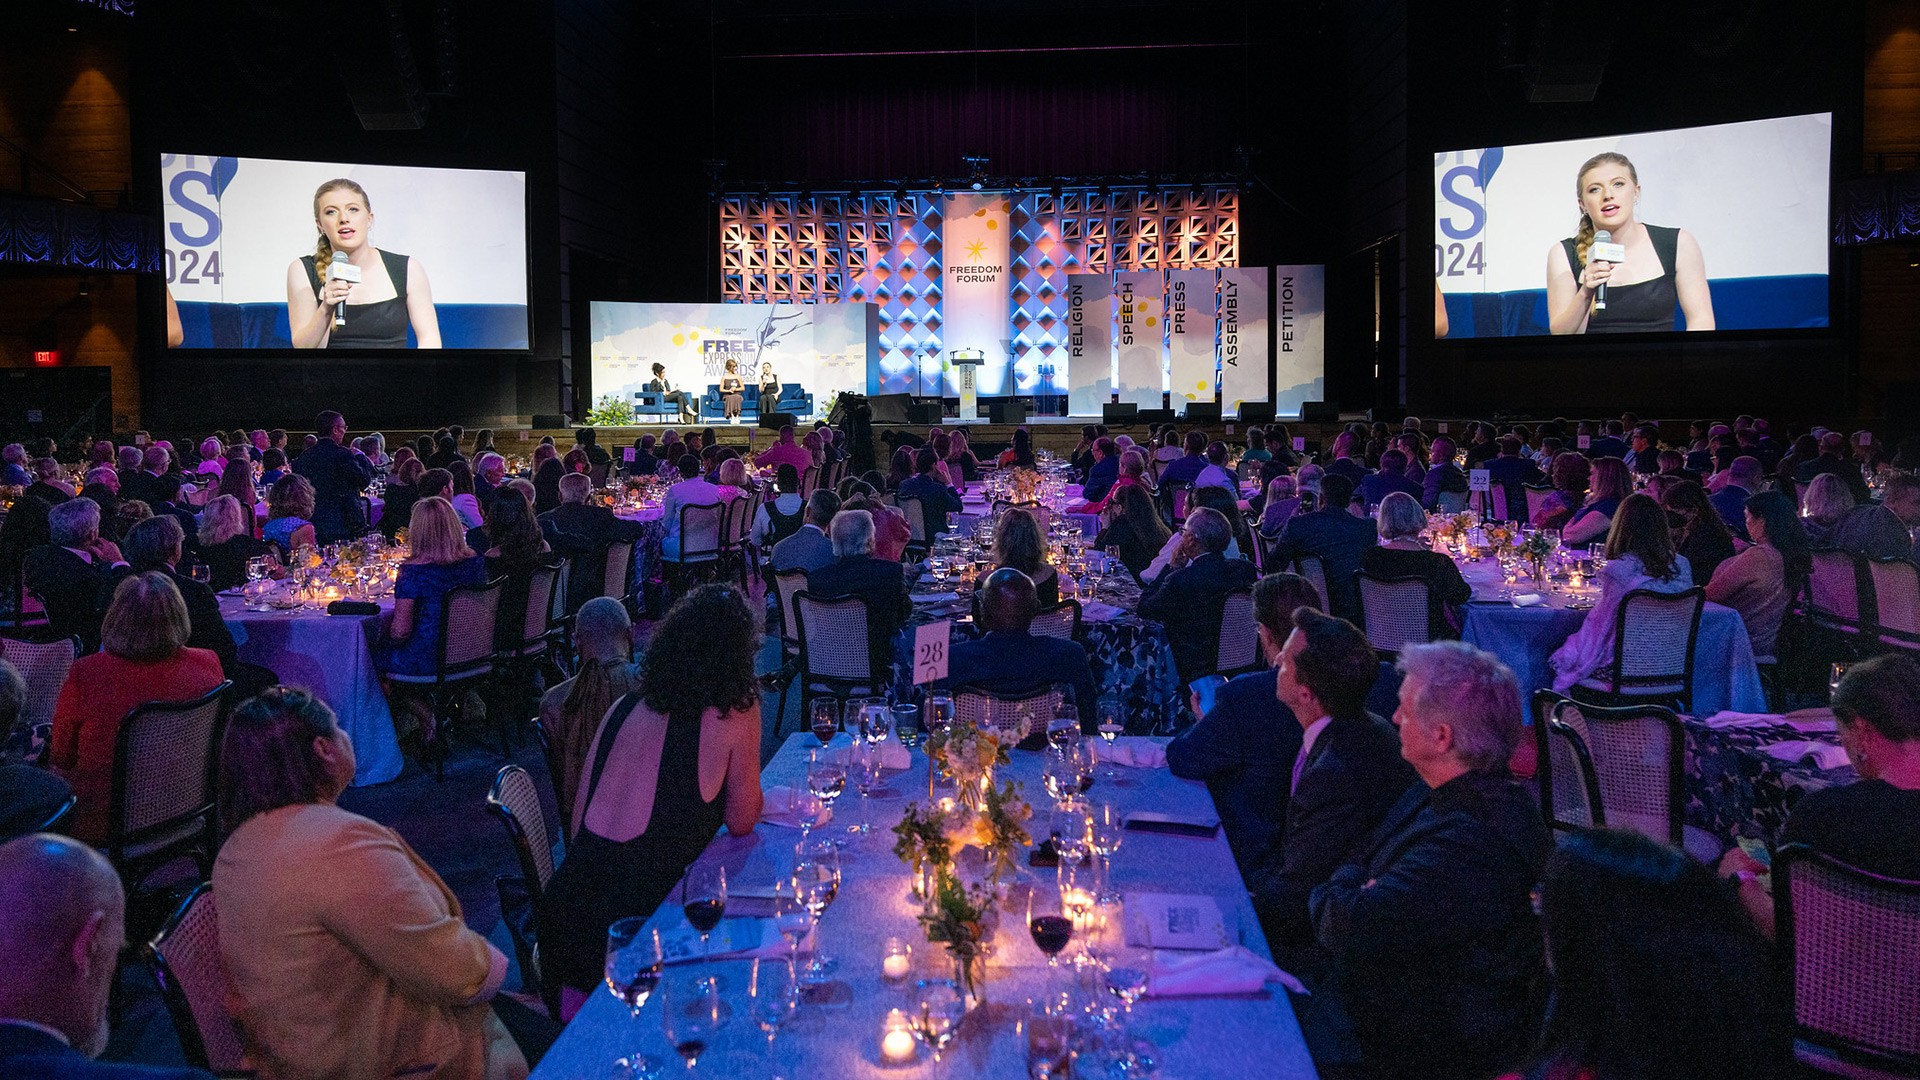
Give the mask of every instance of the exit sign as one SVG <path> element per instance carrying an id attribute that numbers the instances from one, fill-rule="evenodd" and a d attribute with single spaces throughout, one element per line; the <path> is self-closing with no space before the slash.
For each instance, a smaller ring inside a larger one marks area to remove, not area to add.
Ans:
<path id="1" fill-rule="evenodd" d="M 55 366 L 58 362 L 58 351 L 35 351 L 33 357 L 35 366 Z"/>

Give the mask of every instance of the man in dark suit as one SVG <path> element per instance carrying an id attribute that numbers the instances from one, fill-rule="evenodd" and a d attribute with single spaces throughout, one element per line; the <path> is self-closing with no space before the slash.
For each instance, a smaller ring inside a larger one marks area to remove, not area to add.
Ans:
<path id="1" fill-rule="evenodd" d="M 1830 431 L 1820 437 L 1818 457 L 1799 466 L 1793 478 L 1800 484 L 1809 484 L 1819 475 L 1832 474 L 1840 477 L 1858 504 L 1870 501 L 1870 496 L 1860 469 L 1848 456 L 1846 438 L 1842 433 Z"/>
<path id="2" fill-rule="evenodd" d="M 1319 557 L 1325 571 L 1331 614 L 1352 620 L 1359 617 L 1360 602 L 1356 577 L 1365 551 L 1376 545 L 1375 523 L 1349 513 L 1352 487 L 1345 478 L 1330 473 L 1321 479 L 1322 503 L 1314 512 L 1294 515 L 1283 528 L 1273 553 L 1274 566 L 1285 567 L 1301 556 Z"/>
<path id="3" fill-rule="evenodd" d="M 45 605 L 50 626 L 56 635 L 79 637 L 85 654 L 99 650 L 103 615 L 114 587 L 130 571 L 117 546 L 99 536 L 99 507 L 90 500 L 74 499 L 53 508 L 47 515 L 51 542 L 28 552 L 22 565 L 27 586 Z"/>
<path id="4" fill-rule="evenodd" d="M 1361 483 L 1362 501 L 1369 506 L 1377 506 L 1389 494 L 1397 491 L 1407 493 L 1418 502 L 1424 500 L 1424 487 L 1422 483 L 1409 479 L 1406 474 L 1409 460 L 1404 452 L 1396 448 L 1387 450 L 1381 454 L 1379 469 L 1363 478 Z"/>
<path id="5" fill-rule="evenodd" d="M 1188 514 L 1168 567 L 1142 592 L 1137 613 L 1164 625 L 1183 685 L 1211 672 L 1216 665 L 1222 616 L 1227 593 L 1251 585 L 1258 576 L 1251 562 L 1244 559 L 1228 559 L 1224 554 L 1233 537 L 1232 526 L 1221 512 L 1203 506 Z"/>
<path id="6" fill-rule="evenodd" d="M 57 505 L 75 497 L 74 492 L 67 487 L 62 477 L 62 470 L 57 460 L 50 457 L 42 457 L 33 462 L 34 481 L 24 489 L 23 495 L 39 498 L 51 505 Z"/>
<path id="7" fill-rule="evenodd" d="M 1290 771 L 1301 745 L 1301 728 L 1290 709 L 1275 696 L 1275 671 L 1269 668 L 1235 677 L 1217 689 L 1211 708 L 1202 709 L 1196 696 L 1195 712 L 1200 719 L 1166 745 L 1167 764 L 1174 777 L 1206 782 L 1221 820 L 1229 846 L 1246 877 L 1285 824 L 1290 794 Z M 1294 610 L 1321 602 L 1308 581 L 1293 574 L 1271 574 L 1259 580 L 1252 591 L 1262 657 L 1274 665 L 1293 626 Z"/>
<path id="8" fill-rule="evenodd" d="M 0 968 L 8 974 L 0 983 L 0 1079 L 19 1080 L 210 1080 L 210 1075 L 198 1069 L 150 1067 L 91 1061 L 104 1047 L 108 1030 L 107 1005 L 119 951 L 125 947 L 124 896 L 115 871 L 101 854 L 73 839 L 36 833 L 0 845 Z"/>
<path id="9" fill-rule="evenodd" d="M 1457 450 L 1455 442 L 1450 438 L 1442 436 L 1435 439 L 1429 449 L 1430 466 L 1425 470 L 1420 497 L 1423 507 L 1431 512 L 1438 507 L 1441 494 L 1466 495 L 1470 489 L 1469 479 L 1455 461 Z"/>
<path id="10" fill-rule="evenodd" d="M 657 441 L 653 434 L 644 434 L 640 439 L 631 462 L 625 466 L 628 476 L 651 476 L 659 470 L 660 460 L 653 452 Z"/>
<path id="11" fill-rule="evenodd" d="M 1644 426 L 1635 428 L 1632 433 L 1628 452 L 1624 459 L 1631 471 L 1636 475 L 1649 476 L 1659 472 L 1659 453 L 1657 432 L 1649 427 Z"/>
<path id="12" fill-rule="evenodd" d="M 1324 1049 L 1328 1018 L 1344 1013 L 1368 1075 L 1476 1079 L 1509 1071 L 1524 1052 L 1536 1026 L 1531 992 L 1541 969 L 1541 937 L 1530 899 L 1552 844 L 1532 793 L 1509 773 L 1507 763 L 1523 732 L 1520 695 L 1513 674 L 1494 657 L 1461 642 L 1415 646 L 1401 653 L 1403 681 L 1397 718 L 1402 755 L 1419 776 L 1353 857 L 1310 895 L 1309 908 L 1318 942 L 1333 957 L 1329 975 L 1316 986 L 1302 1019 L 1317 1065 L 1350 1064 Z"/>
<path id="13" fill-rule="evenodd" d="M 597 445 L 597 432 L 589 427 L 576 429 L 574 433 L 577 448 L 582 449 L 587 455 L 591 466 L 611 465 L 611 454 Z"/>
<path id="14" fill-rule="evenodd" d="M 592 490 L 592 480 L 584 473 L 574 473 L 562 476 L 558 483 L 560 506 L 537 516 L 542 532 L 550 547 L 559 554 L 572 556 L 619 541 L 637 540 L 642 528 L 639 523 L 621 521 L 609 507 L 590 505 L 588 501 Z"/>
<path id="15" fill-rule="evenodd" d="M 1017 569 L 1003 568 L 988 576 L 979 593 L 981 638 L 953 643 L 949 657 L 949 684 L 953 687 L 971 686 L 997 693 L 1016 694 L 1056 683 L 1071 687 L 1081 726 L 1089 734 L 1096 734 L 1098 692 L 1084 647 L 1070 640 L 1029 634 L 1030 625 L 1039 605 L 1033 581 Z M 1045 745 L 1044 722 L 1019 745 L 1037 750 Z"/>
<path id="16" fill-rule="evenodd" d="M 1082 498 L 1086 503 L 1098 503 L 1106 498 L 1119 476 L 1119 458 L 1116 445 L 1112 438 L 1103 436 L 1095 440 L 1090 451 L 1091 463 L 1086 472 Z"/>
<path id="17" fill-rule="evenodd" d="M 1165 465 L 1160 474 L 1161 485 L 1192 485 L 1207 465 L 1204 452 L 1209 440 L 1205 432 L 1197 430 L 1187 432 L 1184 441 L 1184 455 Z"/>
<path id="18" fill-rule="evenodd" d="M 666 374 L 664 364 L 655 362 L 651 368 L 654 378 L 642 388 L 648 391 L 662 394 L 662 402 L 675 404 L 679 411 L 680 421 L 684 424 L 693 424 L 697 419 L 692 398 L 686 391 L 674 389 Z"/>
<path id="19" fill-rule="evenodd" d="M 912 610 L 901 563 L 874 558 L 875 529 L 872 515 L 866 510 L 842 510 L 831 520 L 830 533 L 835 562 L 809 574 L 807 592 L 821 598 L 852 596 L 862 600 L 867 610 L 870 662 L 875 673 L 885 672 L 893 662 L 893 638 Z"/>
<path id="20" fill-rule="evenodd" d="M 1290 969 L 1311 970 L 1317 964 L 1306 904 L 1311 891 L 1326 881 L 1379 822 L 1415 777 L 1400 755 L 1397 735 L 1385 720 L 1366 711 L 1367 697 L 1378 676 L 1378 661 L 1364 634 L 1350 623 L 1303 607 L 1293 617 L 1294 626 L 1278 654 L 1276 696 L 1302 729 L 1296 754 L 1285 763 L 1289 771 L 1275 781 L 1290 793 L 1284 827 L 1261 854 L 1248 879 L 1256 911 L 1276 948 L 1286 949 Z"/>
<path id="21" fill-rule="evenodd" d="M 150 495 L 149 506 L 156 517 L 165 516 L 173 518 L 180 525 L 187 548 L 191 549 L 197 547 L 197 535 L 198 521 L 194 511 L 180 504 L 179 500 L 182 486 L 182 478 L 173 474 L 166 474 L 153 479 L 148 486 Z"/>
<path id="22" fill-rule="evenodd" d="M 1586 454 L 1590 459 L 1604 457 L 1625 458 L 1630 448 L 1622 436 L 1624 429 L 1620 421 L 1616 420 L 1605 421 L 1603 435 L 1592 440 Z"/>
<path id="23" fill-rule="evenodd" d="M 1490 484 L 1499 485 L 1505 491 L 1509 517 L 1517 521 L 1526 518 L 1526 485 L 1544 483 L 1546 478 L 1537 464 L 1524 453 L 1524 444 L 1517 436 L 1507 435 L 1496 441 L 1500 451 L 1483 466 L 1488 470 Z"/>
<path id="24" fill-rule="evenodd" d="M 157 480 L 170 472 L 170 453 L 158 444 L 148 446 L 142 454 L 139 468 L 122 476 L 120 495 L 123 500 L 138 500 L 153 503 L 153 486 Z"/>
<path id="25" fill-rule="evenodd" d="M 1735 459 L 1729 469 L 1729 482 L 1718 491 L 1710 495 L 1709 500 L 1731 531 L 1742 540 L 1748 539 L 1745 521 L 1745 503 L 1750 496 L 1759 491 L 1763 480 L 1763 463 L 1756 457 L 1744 456 Z"/>
<path id="26" fill-rule="evenodd" d="M 834 562 L 832 543 L 826 533 L 841 504 L 834 492 L 821 487 L 808 495 L 804 521 L 796 532 L 775 544 L 770 553 L 771 566 L 775 574 L 797 570 L 811 573 Z"/>
<path id="27" fill-rule="evenodd" d="M 323 546 L 357 537 L 368 530 L 361 496 L 373 479 L 373 466 L 363 454 L 345 446 L 347 423 L 340 413 L 329 410 L 319 413 L 316 422 L 317 442 L 302 453 L 293 463 L 293 471 L 307 479 L 314 488 L 314 525 L 317 543 Z"/>
<path id="28" fill-rule="evenodd" d="M 1334 441 L 1332 452 L 1335 459 L 1325 467 L 1326 474 L 1342 476 L 1350 482 L 1349 494 L 1368 474 L 1364 463 L 1355 456 L 1360 448 L 1359 438 L 1351 431 L 1343 431 Z"/>
<path id="29" fill-rule="evenodd" d="M 950 514 L 960 512 L 963 508 L 960 496 L 953 488 L 941 482 L 934 474 L 939 457 L 931 447 L 923 447 L 915 452 L 915 474 L 901 483 L 896 494 L 896 499 L 917 498 L 920 502 L 928 541 L 948 531 Z"/>

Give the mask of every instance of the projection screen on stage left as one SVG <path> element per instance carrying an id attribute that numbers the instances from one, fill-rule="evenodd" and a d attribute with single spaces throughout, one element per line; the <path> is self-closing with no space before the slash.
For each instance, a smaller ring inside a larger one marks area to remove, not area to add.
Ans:
<path id="1" fill-rule="evenodd" d="M 817 412 L 827 412 L 839 392 L 868 393 L 870 359 L 877 354 L 878 308 L 866 303 L 764 304 L 697 304 L 595 301 L 590 304 L 592 397 L 599 402 L 610 396 L 628 403 L 654 379 L 653 364 L 662 364 L 670 386 L 699 398 L 718 386 L 728 360 L 733 358 L 742 381 L 749 386 L 759 385 L 764 367 L 770 365 L 781 386 L 793 385 L 812 395 Z"/>
<path id="2" fill-rule="evenodd" d="M 179 320 L 169 319 L 170 340 L 187 349 L 287 349 L 297 347 L 368 350 L 421 348 L 523 350 L 529 348 L 526 177 L 522 172 L 176 154 L 161 155 L 167 289 Z M 346 252 L 362 278 L 348 297 L 343 326 L 335 324 L 324 337 L 296 342 L 289 317 L 296 282 L 306 314 L 314 309 L 307 260 L 330 264 L 335 251 Z M 323 228 L 334 230 L 324 256 L 317 247 Z M 379 258 L 355 259 L 370 244 Z M 400 311 L 381 301 L 403 299 Z"/>

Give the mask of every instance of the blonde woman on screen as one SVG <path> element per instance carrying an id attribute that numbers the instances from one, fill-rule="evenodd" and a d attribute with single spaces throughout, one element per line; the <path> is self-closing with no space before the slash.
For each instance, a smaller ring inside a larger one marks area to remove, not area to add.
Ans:
<path id="1" fill-rule="evenodd" d="M 406 348 L 409 326 L 420 350 L 443 347 L 428 275 L 418 259 L 377 249 L 370 238 L 375 218 L 365 190 L 356 182 L 343 178 L 326 181 L 315 193 L 313 207 L 318 236 L 314 254 L 299 256 L 287 270 L 288 313 L 292 344 L 297 348 Z M 332 275 L 330 268 L 339 254 L 358 274 L 358 281 Z M 344 326 L 335 320 L 344 303 Z"/>
<path id="2" fill-rule="evenodd" d="M 1687 331 L 1713 330 L 1715 321 L 1702 251 L 1694 237 L 1684 229 L 1644 224 L 1635 215 L 1641 192 L 1636 170 L 1624 155 L 1606 151 L 1587 160 L 1577 173 L 1576 192 L 1581 217 L 1577 235 L 1558 242 L 1549 250 L 1547 272 L 1548 314 L 1552 334 L 1657 332 L 1677 330 L 1673 314 L 1676 304 L 1685 315 Z M 1597 234 L 1604 231 L 1625 254 L 1618 262 L 1590 258 Z M 1603 307 L 1598 299 L 1601 286 L 1608 291 Z"/>

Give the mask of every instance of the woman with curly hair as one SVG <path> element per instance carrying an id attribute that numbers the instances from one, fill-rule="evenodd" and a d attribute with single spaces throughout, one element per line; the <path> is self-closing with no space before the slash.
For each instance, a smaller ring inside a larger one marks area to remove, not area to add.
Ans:
<path id="1" fill-rule="evenodd" d="M 731 586 L 714 584 L 695 588 L 671 608 L 650 639 L 636 688 L 613 705 L 600 724 L 587 751 L 571 812 L 573 847 L 549 884 L 539 913 L 542 954 L 564 987 L 589 993 L 601 977 L 607 926 L 618 918 L 652 914 L 723 823 L 734 836 L 752 832 L 763 808 L 759 771 L 762 703 L 754 666 L 760 638 L 758 620 L 741 592 Z"/>

